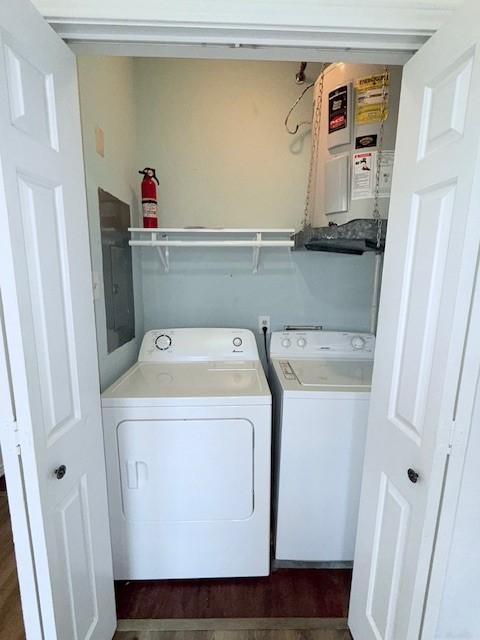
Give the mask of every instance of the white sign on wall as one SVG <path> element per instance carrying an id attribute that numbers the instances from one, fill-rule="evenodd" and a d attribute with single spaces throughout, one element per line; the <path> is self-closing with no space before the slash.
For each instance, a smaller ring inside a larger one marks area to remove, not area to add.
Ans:
<path id="1" fill-rule="evenodd" d="M 375 190 L 377 171 L 378 152 L 374 151 L 364 151 L 354 153 L 352 157 L 352 200 L 358 200 L 367 199 L 375 197 Z M 394 158 L 394 151 L 387 150 L 380 153 L 379 188 L 378 196 L 381 198 L 386 198 L 390 197 Z"/>
<path id="2" fill-rule="evenodd" d="M 372 151 L 355 152 L 352 157 L 352 200 L 358 200 L 372 198 L 374 193 L 376 158 L 376 152 Z"/>

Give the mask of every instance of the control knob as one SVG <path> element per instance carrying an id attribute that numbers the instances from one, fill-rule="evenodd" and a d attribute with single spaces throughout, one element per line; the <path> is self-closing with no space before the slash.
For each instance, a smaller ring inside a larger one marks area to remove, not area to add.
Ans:
<path id="1" fill-rule="evenodd" d="M 239 337 L 235 337 L 233 340 L 233 344 L 235 347 L 239 347 L 241 346 L 243 342 L 241 338 Z"/>
<path id="2" fill-rule="evenodd" d="M 287 348 L 289 348 L 291 345 L 291 340 L 288 338 L 283 338 L 281 342 L 282 347 Z"/>
<path id="3" fill-rule="evenodd" d="M 307 342 L 307 341 L 305 338 L 301 337 L 297 339 L 297 346 L 301 348 L 303 348 L 306 346 Z"/>
<path id="4" fill-rule="evenodd" d="M 155 345 L 158 350 L 164 351 L 168 349 L 171 345 L 172 341 L 171 337 L 165 334 L 162 334 L 157 337 L 155 341 Z"/>
<path id="5" fill-rule="evenodd" d="M 364 338 L 358 335 L 357 336 L 353 336 L 351 340 L 351 345 L 354 350 L 363 350 L 365 346 L 366 342 Z"/>

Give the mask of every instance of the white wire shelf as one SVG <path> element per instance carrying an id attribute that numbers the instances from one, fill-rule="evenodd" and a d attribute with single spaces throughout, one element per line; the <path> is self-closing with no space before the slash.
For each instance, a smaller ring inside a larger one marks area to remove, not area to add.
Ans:
<path id="1" fill-rule="evenodd" d="M 292 237 L 295 233 L 295 229 L 243 228 L 230 229 L 226 228 L 208 228 L 204 227 L 194 228 L 129 228 L 131 235 L 130 246 L 153 247 L 157 249 L 165 271 L 169 272 L 170 248 L 175 247 L 182 247 L 189 248 L 193 247 L 220 248 L 251 247 L 253 251 L 252 268 L 254 274 L 258 271 L 260 249 L 265 247 L 276 248 L 293 248 L 294 244 Z M 221 235 L 225 237 L 215 239 L 204 239 L 208 234 L 215 236 Z M 196 239 L 182 239 L 186 236 L 200 236 Z M 268 237 L 264 236 L 284 236 L 283 239 Z M 231 239 L 241 235 L 240 239 Z"/>

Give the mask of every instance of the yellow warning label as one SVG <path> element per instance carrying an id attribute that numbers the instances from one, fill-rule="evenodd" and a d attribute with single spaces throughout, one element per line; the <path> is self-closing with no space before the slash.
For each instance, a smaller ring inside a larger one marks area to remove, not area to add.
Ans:
<path id="1" fill-rule="evenodd" d="M 388 118 L 389 110 L 389 91 L 390 81 L 389 74 L 385 77 L 383 73 L 357 79 L 355 82 L 356 98 L 355 103 L 355 120 L 356 124 L 369 124 L 384 121 Z"/>

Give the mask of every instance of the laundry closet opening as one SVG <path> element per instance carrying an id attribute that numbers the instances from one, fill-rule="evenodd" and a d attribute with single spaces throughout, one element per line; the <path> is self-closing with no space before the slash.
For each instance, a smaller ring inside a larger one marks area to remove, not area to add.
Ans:
<path id="1" fill-rule="evenodd" d="M 381 271 L 381 258 L 385 242 L 402 68 L 397 66 L 284 62 L 79 56 L 78 65 L 100 377 L 101 383 L 114 570 L 119 618 L 347 618 Z M 141 180 L 148 181 L 152 192 L 141 194 Z"/>

